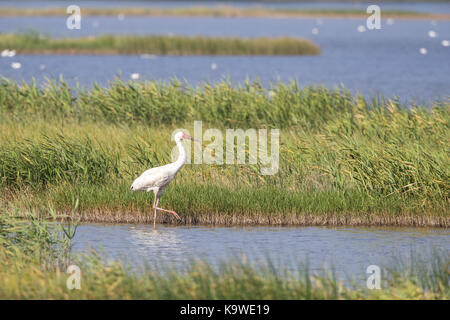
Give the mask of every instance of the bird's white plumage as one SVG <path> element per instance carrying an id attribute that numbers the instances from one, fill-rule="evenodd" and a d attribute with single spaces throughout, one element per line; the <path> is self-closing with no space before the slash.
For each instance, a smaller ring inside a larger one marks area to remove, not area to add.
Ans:
<path id="1" fill-rule="evenodd" d="M 146 191 L 148 192 L 153 191 L 158 197 L 161 196 L 164 190 L 171 181 L 173 180 L 177 173 L 182 167 L 185 163 L 186 159 L 186 154 L 184 149 L 181 143 L 181 139 L 183 138 L 183 132 L 180 132 L 175 135 L 175 141 L 177 144 L 179 151 L 179 156 L 176 162 L 162 166 L 153 168 L 146 171 L 134 181 L 131 187 L 131 191 Z"/>
<path id="2" fill-rule="evenodd" d="M 170 182 L 175 176 L 170 174 L 168 166 L 157 167 L 150 169 L 146 171 L 132 183 L 132 191 L 148 191 L 146 192 L 155 191 L 159 191 L 159 196 L 162 192 L 162 191 Z"/>
<path id="3" fill-rule="evenodd" d="M 154 228 L 156 228 L 156 215 L 158 210 L 164 212 L 174 215 L 177 219 L 181 219 L 175 211 L 164 209 L 158 206 L 159 198 L 167 186 L 174 178 L 180 169 L 182 168 L 186 161 L 186 153 L 182 145 L 181 140 L 184 139 L 196 140 L 182 132 L 179 132 L 175 135 L 174 139 L 177 145 L 179 153 L 178 159 L 173 163 L 147 170 L 139 177 L 134 181 L 131 187 L 131 192 L 138 191 L 146 191 L 148 192 L 153 191 L 155 195 L 153 205 L 154 214 L 153 221 Z"/>

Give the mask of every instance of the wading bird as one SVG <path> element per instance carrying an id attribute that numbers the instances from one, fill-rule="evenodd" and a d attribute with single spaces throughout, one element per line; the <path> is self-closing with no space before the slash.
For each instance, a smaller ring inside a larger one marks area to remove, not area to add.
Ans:
<path id="1" fill-rule="evenodd" d="M 180 169 L 182 168 L 186 161 L 186 153 L 181 142 L 182 139 L 189 139 L 194 141 L 198 141 L 183 132 L 178 132 L 174 138 L 179 151 L 179 155 L 177 161 L 163 166 L 153 168 L 146 171 L 139 177 L 135 180 L 131 186 L 131 192 L 140 191 L 144 191 L 148 192 L 153 191 L 155 196 L 153 204 L 154 216 L 154 227 L 156 227 L 156 216 L 157 210 L 169 213 L 173 215 L 178 219 L 180 219 L 177 213 L 171 210 L 163 209 L 158 207 L 159 200 L 165 189 L 174 178 Z"/>

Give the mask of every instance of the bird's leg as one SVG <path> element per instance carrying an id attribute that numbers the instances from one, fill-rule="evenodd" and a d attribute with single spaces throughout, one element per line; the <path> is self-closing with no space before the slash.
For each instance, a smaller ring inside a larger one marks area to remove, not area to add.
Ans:
<path id="1" fill-rule="evenodd" d="M 176 212 L 175 212 L 171 210 L 164 209 L 156 207 L 157 210 L 163 211 L 169 213 L 173 215 L 178 219 L 181 220 L 181 219 Z"/>
<path id="2" fill-rule="evenodd" d="M 177 213 L 171 210 L 163 209 L 158 207 L 159 202 L 159 198 L 155 193 L 155 200 L 153 206 L 154 211 L 155 209 L 154 217 L 154 221 L 156 221 L 156 211 L 158 210 L 169 213 L 173 215 L 178 219 L 181 220 Z"/>
<path id="3" fill-rule="evenodd" d="M 153 201 L 154 217 L 154 228 L 156 228 L 156 215 L 157 209 L 156 211 L 157 205 L 159 200 L 156 194 L 155 193 L 154 203 Z"/>

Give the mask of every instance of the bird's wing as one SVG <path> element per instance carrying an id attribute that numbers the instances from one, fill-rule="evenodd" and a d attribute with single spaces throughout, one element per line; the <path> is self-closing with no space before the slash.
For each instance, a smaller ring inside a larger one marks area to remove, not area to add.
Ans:
<path id="1" fill-rule="evenodd" d="M 160 169 L 163 167 L 159 167 L 157 168 L 153 168 L 146 171 L 138 178 L 134 181 L 132 186 L 136 190 L 147 190 L 153 188 L 160 188 L 166 185 L 170 182 L 172 177 L 164 170 Z"/>

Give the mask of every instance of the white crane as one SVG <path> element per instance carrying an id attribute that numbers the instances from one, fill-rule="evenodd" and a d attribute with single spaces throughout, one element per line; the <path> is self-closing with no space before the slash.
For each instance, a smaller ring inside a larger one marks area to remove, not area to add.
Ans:
<path id="1" fill-rule="evenodd" d="M 157 167 L 147 170 L 139 177 L 135 180 L 131 186 L 131 192 L 140 191 L 146 191 L 148 192 L 153 191 L 155 196 L 153 204 L 154 214 L 154 227 L 156 227 L 156 214 L 157 210 L 169 213 L 173 215 L 178 219 L 180 219 L 177 213 L 171 210 L 163 209 L 158 207 L 159 199 L 168 185 L 174 178 L 180 169 L 182 168 L 186 161 L 186 153 L 181 142 L 182 139 L 189 139 L 194 141 L 198 141 L 183 132 L 179 132 L 173 136 L 179 151 L 179 155 L 177 161 L 163 166 Z"/>

